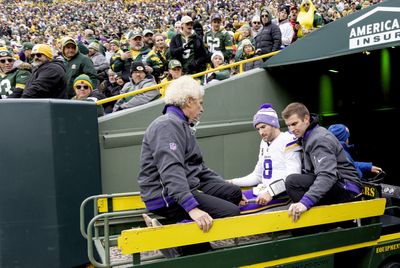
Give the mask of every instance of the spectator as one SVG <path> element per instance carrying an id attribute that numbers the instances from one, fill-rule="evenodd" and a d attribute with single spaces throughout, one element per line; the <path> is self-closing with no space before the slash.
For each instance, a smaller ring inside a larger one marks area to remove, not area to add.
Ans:
<path id="1" fill-rule="evenodd" d="M 379 167 L 375 166 L 373 166 L 372 162 L 362 162 L 354 161 L 350 153 L 350 148 L 354 146 L 349 144 L 349 139 L 350 135 L 349 130 L 345 125 L 341 124 L 334 124 L 329 127 L 328 130 L 334 134 L 336 138 L 337 138 L 344 149 L 346 155 L 352 164 L 353 163 L 357 170 L 360 177 L 365 179 L 366 177 L 365 175 L 370 173 L 377 174 L 383 170 Z"/>
<path id="2" fill-rule="evenodd" d="M 70 37 L 65 37 L 62 41 L 62 55 L 65 61 L 65 67 L 67 74 L 67 98 L 71 99 L 75 93 L 73 89 L 73 80 L 81 74 L 87 74 L 90 78 L 94 85 L 97 85 L 97 73 L 93 65 L 93 63 L 89 58 L 78 51 L 77 47 L 77 43 Z"/>
<path id="3" fill-rule="evenodd" d="M 262 25 L 260 16 L 256 15 L 252 18 L 251 26 L 252 24 L 251 32 L 252 30 L 252 37 L 255 38 L 261 31 L 263 26 Z"/>
<path id="4" fill-rule="evenodd" d="M 230 69 L 223 69 L 225 70 L 216 71 L 209 73 L 208 73 L 204 76 L 204 80 L 203 84 L 210 84 L 208 83 L 224 80 L 230 77 Z M 212 54 L 211 58 L 212 66 L 211 65 L 209 69 L 214 69 L 220 67 L 224 65 L 224 57 L 222 52 L 220 51 L 216 51 Z"/>
<path id="5" fill-rule="evenodd" d="M 26 84 L 25 88 L 22 95 L 22 98 L 51 98 L 64 99 L 68 96 L 66 94 L 67 84 L 66 71 L 63 62 L 56 59 L 54 60 L 52 49 L 48 44 L 38 44 L 33 47 L 32 52 L 33 61 L 32 65 L 34 66 L 33 72 Z"/>
<path id="6" fill-rule="evenodd" d="M 153 48 L 154 44 L 153 35 L 154 35 L 153 31 L 149 30 L 150 29 L 145 29 L 143 32 L 143 42 L 144 44 L 143 48 L 147 50 L 147 49 L 150 50 Z"/>
<path id="7" fill-rule="evenodd" d="M 181 21 L 182 25 L 182 32 L 174 36 L 170 44 L 170 50 L 171 58 L 179 60 L 182 63 L 184 72 L 187 74 L 193 74 L 198 73 L 206 69 L 206 64 L 209 60 L 208 54 L 204 46 L 203 40 L 193 31 L 193 20 L 188 16 L 183 16 Z"/>
<path id="8" fill-rule="evenodd" d="M 241 28 L 239 28 L 238 32 L 239 34 L 236 41 L 239 47 L 241 46 L 241 42 L 246 39 L 250 40 L 254 45 L 254 40 L 252 36 L 251 28 L 248 24 L 244 24 Z"/>
<path id="9" fill-rule="evenodd" d="M 142 34 L 138 31 L 133 32 L 129 32 L 127 36 L 129 41 L 130 49 L 117 56 L 114 60 L 112 64 L 113 68 L 113 71 L 118 72 L 122 72 L 122 76 L 124 80 L 129 80 L 130 76 L 130 67 L 133 62 L 146 62 L 147 55 L 150 51 L 150 49 L 144 47 L 143 39 Z M 147 66 L 146 69 L 147 72 L 150 72 L 151 67 Z"/>
<path id="10" fill-rule="evenodd" d="M 112 97 L 120 94 L 120 92 L 124 86 L 125 82 L 122 78 L 122 74 L 120 73 L 116 73 L 109 69 L 107 73 L 107 79 L 106 79 L 101 83 L 99 87 L 99 91 L 104 94 L 106 98 Z M 103 104 L 105 114 L 111 113 L 115 104 L 118 101 L 111 101 L 113 102 L 108 102 Z"/>
<path id="11" fill-rule="evenodd" d="M 308 34 L 315 29 L 320 27 L 323 25 L 323 21 L 322 17 L 318 14 L 314 5 L 311 0 L 302 0 L 297 20 L 300 24 L 302 28 L 302 34 L 304 35 Z"/>
<path id="12" fill-rule="evenodd" d="M 250 40 L 246 39 L 241 42 L 241 46 L 238 49 L 237 53 L 235 57 L 235 62 L 238 62 L 244 60 L 250 59 L 256 56 L 255 53 L 255 49 L 253 45 Z M 262 66 L 263 62 L 261 59 L 249 62 L 243 64 L 243 71 L 247 71 L 252 69 L 257 68 Z"/>
<path id="13" fill-rule="evenodd" d="M 97 73 L 97 76 L 100 84 L 104 80 L 107 74 L 106 73 L 109 68 L 109 62 L 107 62 L 106 57 L 102 54 L 99 51 L 99 43 L 95 42 L 93 42 L 89 44 L 88 49 L 88 55 L 92 61 L 93 62 L 93 66 Z"/>
<path id="14" fill-rule="evenodd" d="M 256 53 L 261 55 L 276 51 L 280 49 L 282 43 L 281 32 L 279 28 L 276 24 L 271 23 L 272 16 L 268 8 L 264 8 L 261 12 L 261 20 L 263 27 L 261 31 L 257 35 L 255 38 Z"/>
<path id="15" fill-rule="evenodd" d="M 193 24 L 193 29 L 197 35 L 201 37 L 203 40 L 204 38 L 204 31 L 203 26 L 199 20 L 195 20 Z"/>
<path id="16" fill-rule="evenodd" d="M 290 13 L 289 20 L 294 31 L 294 34 L 292 39 L 292 43 L 296 41 L 297 39 L 303 35 L 302 33 L 302 29 L 297 19 L 299 11 L 297 5 L 293 5 L 290 9 Z"/>
<path id="17" fill-rule="evenodd" d="M 167 60 L 167 46 L 165 42 L 164 36 L 158 33 L 153 36 L 154 42 L 154 46 L 152 50 L 148 53 L 146 61 L 148 65 L 152 68 L 152 73 L 151 73 L 155 78 L 158 84 L 165 76 L 165 74 L 167 70 L 168 61 Z"/>
<path id="18" fill-rule="evenodd" d="M 0 99 L 11 98 L 20 98 L 28 80 L 31 74 L 31 65 L 26 63 L 21 64 L 17 67 L 15 67 L 15 59 L 13 53 L 5 47 L 0 47 Z"/>
<path id="19" fill-rule="evenodd" d="M 220 13 L 214 13 L 211 17 L 211 29 L 205 35 L 205 39 L 206 45 L 211 56 L 215 51 L 221 51 L 224 57 L 225 61 L 229 63 L 230 60 L 233 55 L 232 39 L 226 30 L 221 28 L 222 19 Z"/>
<path id="20" fill-rule="evenodd" d="M 294 30 L 288 18 L 290 11 L 290 10 L 289 6 L 285 5 L 281 5 L 278 9 L 279 13 L 278 24 L 281 32 L 282 38 L 282 46 L 280 47 L 284 48 L 291 44 L 293 39 L 294 34 Z"/>
<path id="21" fill-rule="evenodd" d="M 153 76 L 148 74 L 147 73 L 143 62 L 133 62 L 131 69 L 131 81 L 125 84 L 121 91 L 121 94 L 130 92 L 156 85 L 156 82 Z M 115 104 L 113 110 L 114 112 L 130 108 L 136 107 L 140 105 L 145 104 L 158 98 L 160 95 L 158 90 L 154 89 L 154 90 L 149 91 L 132 96 L 123 98 L 118 100 Z"/>
<path id="22" fill-rule="evenodd" d="M 161 83 L 167 82 L 170 81 L 177 79 L 183 75 L 182 69 L 182 65 L 178 60 L 172 59 L 169 63 L 168 65 L 169 69 L 167 77 L 162 80 Z M 162 86 L 164 87 L 160 88 L 160 93 L 163 98 L 165 96 L 165 92 L 167 88 L 167 86 Z"/>
<path id="23" fill-rule="evenodd" d="M 19 59 L 24 62 L 31 63 L 32 63 L 33 59 L 31 55 L 32 49 L 34 45 L 33 43 L 29 42 L 24 42 L 23 45 L 22 49 L 18 54 Z"/>
<path id="24" fill-rule="evenodd" d="M 91 101 L 95 102 L 101 99 L 105 98 L 105 96 L 101 93 L 96 90 L 94 90 L 94 85 L 88 75 L 82 74 L 77 77 L 74 81 L 73 86 L 75 92 L 75 96 L 71 99 L 74 100 L 78 100 Z M 97 112 L 98 116 L 103 116 L 104 114 L 104 110 L 103 106 L 99 105 L 97 105 Z"/>
<path id="25" fill-rule="evenodd" d="M 345 153 L 342 147 L 334 135 L 326 129 L 318 125 L 318 117 L 310 113 L 305 105 L 300 103 L 295 102 L 288 105 L 282 112 L 282 116 L 288 128 L 298 139 L 303 148 L 302 171 L 303 174 L 295 174 L 289 175 L 286 179 L 285 186 L 288 194 L 294 203 L 289 208 L 288 212 L 295 222 L 300 218 L 300 215 L 316 205 L 350 202 L 359 200 L 361 196 L 361 189 L 362 185 L 357 171 L 347 158 Z"/>

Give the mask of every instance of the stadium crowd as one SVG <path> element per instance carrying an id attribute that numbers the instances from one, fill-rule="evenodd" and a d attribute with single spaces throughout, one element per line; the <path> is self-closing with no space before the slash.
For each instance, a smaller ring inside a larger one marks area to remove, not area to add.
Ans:
<path id="1" fill-rule="evenodd" d="M 90 1 L 39 1 L 1 1 L 0 7 L 3 11 L 0 15 L 0 98 L 62 98 L 86 100 L 96 100 L 144 88 L 158 83 L 175 79 L 184 74 L 193 74 L 206 70 L 282 49 L 318 28 L 335 20 L 381 1 L 377 0 L 250 0 L 243 1 L 199 0 L 190 1 L 174 0 L 110 1 L 106 0 Z M 156 99 L 165 93 L 165 87 L 159 91 L 147 92 L 102 105 L 106 114 L 137 106 Z M 206 84 L 225 79 L 237 72 L 235 68 L 209 73 L 201 78 L 201 83 Z M 246 63 L 243 67 L 244 71 L 262 66 L 263 59 Z M 56 68 L 58 77 L 49 79 L 49 68 Z M 61 87 L 61 92 L 53 93 L 54 81 L 58 81 L 57 87 Z"/>

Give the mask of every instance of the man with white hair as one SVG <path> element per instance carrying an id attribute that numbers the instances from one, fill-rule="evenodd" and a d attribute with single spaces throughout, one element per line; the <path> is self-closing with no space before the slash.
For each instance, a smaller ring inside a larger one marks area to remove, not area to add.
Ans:
<path id="1" fill-rule="evenodd" d="M 191 125 L 198 122 L 203 111 L 203 102 L 204 90 L 197 81 L 189 76 L 183 76 L 171 82 L 168 88 L 164 100 L 166 104 L 162 115 L 155 119 L 146 130 L 143 138 L 138 182 L 142 199 L 146 205 L 147 209 L 155 214 L 165 217 L 175 222 L 190 220 L 195 221 L 202 231 L 206 232 L 212 227 L 213 219 L 225 217 L 236 216 L 240 214 L 238 205 L 242 198 L 240 187 L 227 182 L 220 176 L 205 166 L 201 152 Z M 207 251 L 211 249 L 209 243 L 203 243 L 179 248 L 180 254 L 185 255 Z"/>

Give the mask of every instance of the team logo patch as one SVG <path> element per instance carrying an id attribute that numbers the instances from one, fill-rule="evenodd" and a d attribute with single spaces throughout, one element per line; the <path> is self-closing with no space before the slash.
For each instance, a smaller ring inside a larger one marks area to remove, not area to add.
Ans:
<path id="1" fill-rule="evenodd" d="M 177 147 L 176 143 L 169 143 L 169 148 L 174 151 L 176 151 Z"/>

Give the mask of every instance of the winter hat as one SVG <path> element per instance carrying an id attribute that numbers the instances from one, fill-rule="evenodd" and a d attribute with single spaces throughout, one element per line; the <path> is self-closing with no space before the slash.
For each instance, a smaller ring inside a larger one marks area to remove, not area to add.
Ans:
<path id="1" fill-rule="evenodd" d="M 335 135 L 337 139 L 341 142 L 346 142 L 350 135 L 349 130 L 345 125 L 341 124 L 332 124 L 328 129 L 331 133 Z"/>
<path id="2" fill-rule="evenodd" d="M 219 56 L 222 57 L 222 61 L 224 61 L 224 57 L 222 52 L 220 51 L 216 51 L 212 54 L 211 59 L 212 62 L 215 56 Z"/>
<path id="3" fill-rule="evenodd" d="M 88 46 L 88 49 L 92 48 L 93 49 L 97 51 L 99 51 L 100 47 L 99 43 L 95 42 L 91 42 Z"/>
<path id="4" fill-rule="evenodd" d="M 7 47 L 0 47 L 0 57 L 5 57 L 9 56 L 7 57 L 12 57 L 12 52 L 7 49 Z"/>
<path id="5" fill-rule="evenodd" d="M 34 55 L 39 53 L 44 55 L 51 60 L 53 60 L 53 54 L 52 49 L 49 45 L 45 44 L 38 44 L 33 46 L 31 54 Z"/>
<path id="6" fill-rule="evenodd" d="M 24 42 L 23 45 L 23 50 L 32 50 L 32 49 L 34 45 L 33 43 L 29 42 Z"/>
<path id="7" fill-rule="evenodd" d="M 137 71 L 144 71 L 142 72 L 146 73 L 146 69 L 144 63 L 142 62 L 133 62 L 131 66 L 131 67 L 130 71 L 132 75 L 132 72 Z"/>
<path id="8" fill-rule="evenodd" d="M 278 10 L 279 12 L 284 10 L 287 14 L 288 16 L 290 13 L 290 7 L 288 5 L 282 4 L 284 5 L 279 6 Z"/>
<path id="9" fill-rule="evenodd" d="M 172 59 L 169 63 L 168 65 L 169 69 L 174 69 L 172 68 L 181 67 L 182 69 L 182 65 L 180 61 L 175 59 Z"/>
<path id="10" fill-rule="evenodd" d="M 260 16 L 256 15 L 252 18 L 252 22 L 260 22 Z"/>
<path id="11" fill-rule="evenodd" d="M 110 42 L 110 45 L 113 44 L 119 47 L 120 46 L 120 42 L 118 40 L 114 39 Z"/>
<path id="12" fill-rule="evenodd" d="M 272 105 L 268 103 L 264 103 L 259 107 L 259 111 L 254 115 L 253 120 L 253 126 L 255 127 L 260 123 L 264 123 L 276 128 L 280 128 L 279 121 L 276 111 L 272 108 Z"/>
<path id="13" fill-rule="evenodd" d="M 84 83 L 85 84 L 89 86 L 92 91 L 93 89 L 93 83 L 89 76 L 85 74 L 82 74 L 77 77 L 76 77 L 74 81 L 73 86 L 74 87 L 78 84 Z"/>

